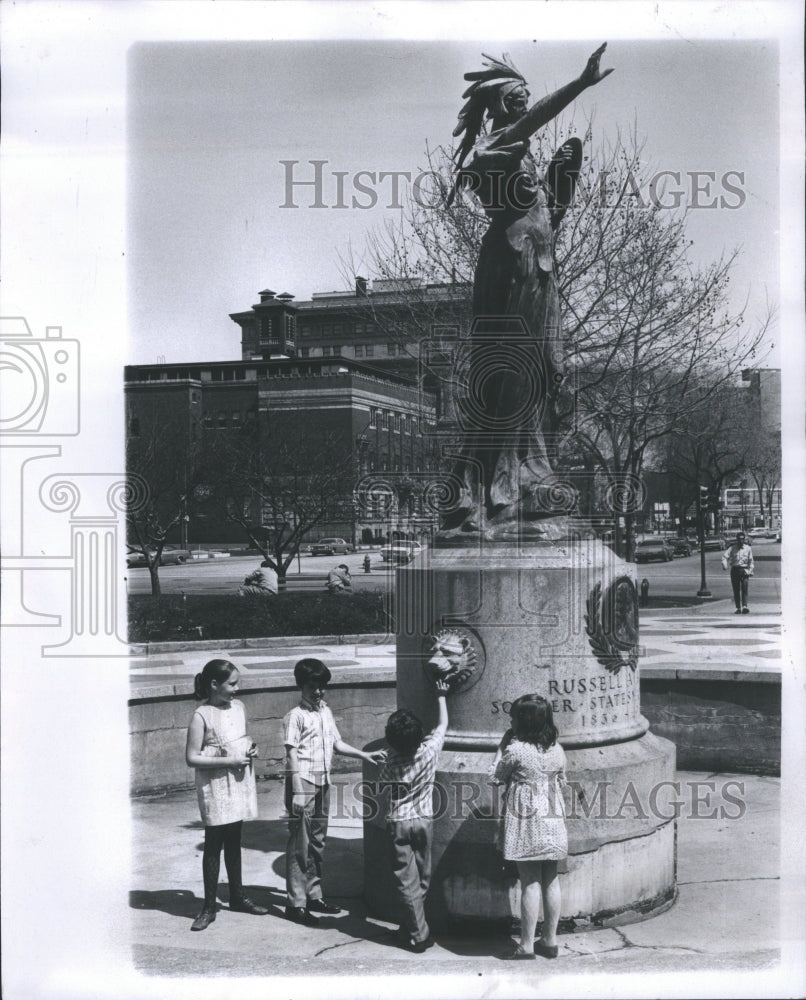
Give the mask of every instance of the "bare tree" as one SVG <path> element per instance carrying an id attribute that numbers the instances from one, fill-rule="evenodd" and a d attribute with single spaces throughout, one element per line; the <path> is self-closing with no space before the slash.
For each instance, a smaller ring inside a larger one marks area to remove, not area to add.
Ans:
<path id="1" fill-rule="evenodd" d="M 769 527 L 773 527 L 775 494 L 781 485 L 781 431 L 768 429 L 759 421 L 752 420 L 747 422 L 743 429 L 743 436 L 746 442 L 746 451 L 744 469 L 752 478 L 756 486 L 759 503 L 759 513 Z"/>
<path id="2" fill-rule="evenodd" d="M 672 494 L 671 498 L 681 523 L 696 500 L 701 486 L 707 486 L 711 495 L 719 494 L 736 474 L 745 468 L 751 448 L 751 440 L 747 433 L 748 406 L 745 392 L 738 387 L 721 385 L 709 394 L 703 391 L 704 402 L 684 415 L 674 432 L 663 442 L 664 450 L 655 463 L 670 475 Z"/>
<path id="3" fill-rule="evenodd" d="M 149 572 L 152 596 L 161 596 L 159 570 L 166 542 L 192 515 L 197 505 L 199 439 L 170 417 L 161 420 L 152 421 L 141 436 L 137 422 L 129 420 L 127 440 L 127 470 L 132 479 L 132 502 L 127 511 L 127 543 L 131 551 L 143 556 Z"/>
<path id="4" fill-rule="evenodd" d="M 277 573 L 279 591 L 285 589 L 287 572 L 307 533 L 322 522 L 339 519 L 353 519 L 353 487 L 357 477 L 350 443 L 343 435 L 329 431 L 289 433 L 278 428 L 278 432 L 259 437 L 247 431 L 231 438 L 210 453 L 210 465 L 215 471 L 208 480 L 215 500 L 228 520 L 241 528 L 252 546 L 260 551 L 267 565 Z"/>
<path id="5" fill-rule="evenodd" d="M 742 368 L 754 363 L 774 310 L 747 324 L 747 303 L 734 310 L 728 294 L 731 268 L 740 250 L 727 251 L 717 260 L 704 264 L 696 262 L 687 232 L 687 208 L 657 181 L 658 174 L 646 160 L 636 125 L 627 133 L 593 144 L 593 123 L 587 120 L 581 131 L 590 154 L 582 163 L 575 201 L 568 209 L 555 239 L 555 262 L 563 308 L 568 377 L 562 401 L 567 440 L 561 451 L 589 454 L 613 487 L 626 528 L 626 555 L 631 556 L 633 516 L 640 498 L 636 494 L 647 454 L 681 426 L 687 415 L 707 405 L 710 394 L 733 382 Z M 429 281 L 471 280 L 486 219 L 478 205 L 462 195 L 447 209 L 445 198 L 409 198 L 398 222 L 370 239 L 362 266 L 396 283 L 411 305 L 411 312 L 429 318 L 423 291 Z M 547 163 L 552 151 L 577 130 L 571 118 L 541 133 L 532 147 L 536 156 Z M 441 148 L 427 154 L 435 190 L 446 195 L 451 183 L 451 156 Z"/>

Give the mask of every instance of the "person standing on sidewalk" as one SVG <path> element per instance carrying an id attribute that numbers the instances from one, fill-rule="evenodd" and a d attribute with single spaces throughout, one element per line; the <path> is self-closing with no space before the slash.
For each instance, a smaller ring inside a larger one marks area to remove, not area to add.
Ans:
<path id="1" fill-rule="evenodd" d="M 186 743 L 186 763 L 194 769 L 199 808 L 205 831 L 203 857 L 204 905 L 190 929 L 202 932 L 216 917 L 216 900 L 222 846 L 229 882 L 229 910 L 265 916 L 269 909 L 254 904 L 244 893 L 242 882 L 241 837 L 243 821 L 257 818 L 257 798 L 253 763 L 258 751 L 246 734 L 246 722 L 244 704 L 236 698 L 240 674 L 234 664 L 224 659 L 213 659 L 194 678 L 195 697 L 204 702 L 195 712 L 189 724 Z"/>
<path id="2" fill-rule="evenodd" d="M 334 751 L 349 757 L 377 763 L 384 757 L 383 752 L 366 753 L 351 746 L 342 740 L 332 713 L 324 700 L 324 689 L 331 679 L 330 669 L 319 659 L 310 657 L 299 660 L 294 669 L 295 682 L 301 691 L 301 702 L 284 717 L 284 741 L 286 752 L 285 804 L 289 815 L 286 860 L 287 901 L 285 915 L 294 922 L 315 927 L 319 921 L 315 914 L 337 914 L 341 908 L 323 900 L 321 884 L 322 862 L 328 825 L 331 764 Z"/>
<path id="3" fill-rule="evenodd" d="M 425 916 L 424 905 L 431 874 L 431 853 L 434 780 L 439 754 L 443 744 L 448 724 L 446 696 L 450 688 L 445 680 L 435 680 L 438 704 L 438 721 L 436 727 L 425 737 L 420 719 L 408 709 L 399 709 L 389 717 L 385 730 L 385 738 L 391 749 L 381 767 L 378 786 L 390 789 L 386 820 L 393 878 L 402 918 L 398 934 L 402 944 L 415 953 L 422 953 L 434 944 Z"/>
<path id="4" fill-rule="evenodd" d="M 747 604 L 749 579 L 753 574 L 754 568 L 752 548 L 746 541 L 746 535 L 741 531 L 737 533 L 735 542 L 723 552 L 722 561 L 722 567 L 723 571 L 730 568 L 730 575 L 736 609 L 735 614 L 746 614 L 750 612 Z"/>

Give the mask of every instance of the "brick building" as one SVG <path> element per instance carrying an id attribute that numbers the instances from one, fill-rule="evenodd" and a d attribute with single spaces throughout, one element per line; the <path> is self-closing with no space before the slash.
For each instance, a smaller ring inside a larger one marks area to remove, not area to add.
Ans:
<path id="1" fill-rule="evenodd" d="M 333 535 L 357 542 L 387 537 L 389 530 L 415 536 L 431 532 L 435 516 L 417 500 L 389 510 L 381 502 L 354 502 L 352 488 L 370 475 L 390 481 L 425 480 L 435 465 L 436 451 L 431 433 L 435 419 L 433 397 L 420 391 L 411 379 L 393 372 L 382 372 L 349 358 L 320 356 L 315 358 L 277 357 L 273 359 L 131 366 L 125 368 L 127 448 L 130 471 L 136 471 L 150 452 L 157 451 L 167 464 L 182 465 L 182 456 L 193 454 L 197 469 L 210 468 L 210 479 L 223 448 L 232 450 L 246 442 L 255 450 L 283 440 L 287 449 L 313 462 L 335 462 L 346 471 L 342 495 L 334 496 L 327 520 L 319 524 L 308 540 Z M 189 542 L 243 541 L 243 531 L 220 514 L 200 506 L 189 523 Z M 272 319 L 279 315 L 281 322 L 271 328 L 282 337 L 293 337 L 293 325 L 285 322 L 288 316 L 281 305 Z M 182 482 L 163 492 L 165 505 L 177 504 Z M 254 510 L 251 516 L 255 524 L 262 523 L 262 511 Z"/>
<path id="2" fill-rule="evenodd" d="M 433 284 L 417 281 L 369 281 L 358 276 L 353 290 L 314 293 L 308 301 L 297 301 L 288 293 L 276 294 L 267 288 L 259 293 L 260 301 L 248 310 L 229 315 L 242 331 L 241 354 L 244 361 L 287 355 L 302 360 L 339 357 L 365 363 L 381 371 L 416 378 L 418 373 L 420 341 L 445 328 L 468 327 L 471 317 L 472 286 L 461 283 Z"/>

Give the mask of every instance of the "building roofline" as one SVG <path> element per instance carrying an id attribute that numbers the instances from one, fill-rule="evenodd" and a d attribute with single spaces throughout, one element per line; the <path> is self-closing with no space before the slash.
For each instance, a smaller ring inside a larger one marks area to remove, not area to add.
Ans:
<path id="1" fill-rule="evenodd" d="M 259 369 L 268 367 L 289 368 L 311 365 L 319 367 L 338 365 L 346 370 L 345 374 L 355 373 L 408 387 L 417 385 L 416 379 L 373 366 L 364 364 L 340 355 L 332 355 L 327 357 L 252 359 L 200 361 L 151 364 L 124 365 L 124 378 L 129 381 L 126 377 L 129 372 L 144 371 L 168 371 L 214 368 L 252 368 Z"/>

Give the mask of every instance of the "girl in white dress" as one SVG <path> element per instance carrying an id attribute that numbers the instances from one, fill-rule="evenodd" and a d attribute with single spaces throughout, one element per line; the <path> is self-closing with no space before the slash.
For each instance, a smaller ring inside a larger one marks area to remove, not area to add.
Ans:
<path id="1" fill-rule="evenodd" d="M 243 893 L 241 859 L 241 835 L 243 821 L 257 818 L 257 802 L 253 760 L 257 755 L 256 745 L 247 738 L 244 704 L 234 697 L 238 691 L 239 673 L 233 662 L 216 658 L 208 662 L 194 680 L 195 697 L 204 702 L 195 712 L 188 727 L 186 747 L 186 763 L 195 769 L 195 781 L 200 812 L 205 829 L 203 860 L 204 905 L 190 928 L 195 931 L 204 930 L 216 917 L 216 899 L 222 846 L 229 883 L 229 905 L 231 910 L 258 915 L 267 915 L 268 909 L 255 904 Z"/>
<path id="2" fill-rule="evenodd" d="M 516 699 L 510 711 L 512 726 L 503 737 L 493 762 L 493 781 L 507 785 L 504 800 L 504 819 L 500 846 L 506 859 L 516 862 L 521 884 L 521 938 L 519 947 L 501 957 L 508 959 L 534 959 L 536 953 L 548 958 L 557 958 L 556 934 L 561 905 L 560 887 L 557 872 L 557 861 L 567 857 L 567 835 L 562 788 L 565 783 L 565 754 L 559 743 L 550 703 L 539 695 L 529 694 Z M 534 939 L 542 894 L 544 916 L 541 939 L 536 945 Z"/>

